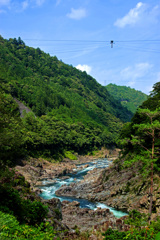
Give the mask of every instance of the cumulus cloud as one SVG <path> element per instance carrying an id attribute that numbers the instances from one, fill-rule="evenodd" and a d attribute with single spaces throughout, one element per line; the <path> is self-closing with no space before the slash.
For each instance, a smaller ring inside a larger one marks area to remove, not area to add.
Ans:
<path id="1" fill-rule="evenodd" d="M 72 19 L 79 20 L 85 17 L 86 17 L 86 9 L 82 8 L 77 9 L 71 8 L 71 12 L 67 14 L 67 18 L 68 17 Z"/>
<path id="2" fill-rule="evenodd" d="M 119 18 L 114 24 L 116 26 L 122 28 L 126 26 L 127 25 L 133 25 L 139 21 L 139 20 L 146 8 L 146 5 L 144 3 L 140 2 L 138 3 L 137 3 L 136 7 L 130 10 L 123 18 Z"/>
<path id="3" fill-rule="evenodd" d="M 141 2 L 137 3 L 136 7 L 130 10 L 124 17 L 117 19 L 117 21 L 113 24 L 118 27 L 123 28 L 127 25 L 133 26 L 137 23 L 145 23 L 145 25 L 150 23 L 154 23 L 157 22 L 157 17 L 160 13 L 159 8 L 159 6 L 157 5 L 153 7 L 152 7 L 147 4 Z"/>
<path id="4" fill-rule="evenodd" d="M 121 78 L 124 80 L 128 80 L 128 84 L 129 86 L 133 86 L 136 82 L 137 81 L 141 78 L 142 78 L 148 74 L 149 70 L 153 67 L 152 64 L 150 64 L 146 62 L 147 63 L 143 63 L 135 64 L 135 66 L 130 66 L 124 69 L 120 72 Z"/>
<path id="5" fill-rule="evenodd" d="M 130 66 L 126 68 L 121 71 L 121 76 L 122 74 L 123 78 L 127 79 L 128 78 L 136 79 L 141 77 L 145 75 L 152 67 L 152 65 L 146 62 L 147 63 L 143 63 L 135 64 L 135 66 L 130 67 L 132 66 Z"/>
<path id="6" fill-rule="evenodd" d="M 80 64 L 76 66 L 76 68 L 82 71 L 86 71 L 88 75 L 89 73 L 90 75 L 90 73 L 92 69 L 89 65 L 82 65 Z"/>

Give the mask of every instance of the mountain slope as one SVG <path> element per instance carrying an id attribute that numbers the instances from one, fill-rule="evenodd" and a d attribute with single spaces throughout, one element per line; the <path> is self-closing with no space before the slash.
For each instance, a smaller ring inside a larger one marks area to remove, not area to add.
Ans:
<path id="1" fill-rule="evenodd" d="M 27 146 L 28 152 L 33 153 L 46 152 L 45 154 L 50 156 L 58 150 L 69 149 L 80 152 L 83 151 L 90 151 L 91 149 L 105 145 L 111 145 L 115 144 L 116 139 L 123 124 L 131 119 L 132 113 L 125 108 L 109 94 L 105 87 L 102 87 L 95 79 L 83 72 L 58 60 L 57 57 L 52 57 L 42 51 L 38 48 L 36 49 L 26 46 L 24 42 L 19 38 L 6 40 L 0 37 L 0 73 L 1 89 L 2 95 L 8 94 L 22 102 L 31 109 L 36 114 L 36 119 L 34 114 L 28 113 L 22 121 L 26 132 L 24 142 Z"/>
<path id="2" fill-rule="evenodd" d="M 120 104 L 111 97 L 107 91 L 90 76 L 83 72 L 82 72 L 71 66 L 67 65 L 60 61 L 55 57 L 51 57 L 43 52 L 39 48 L 35 49 L 30 47 L 27 47 L 21 39 L 11 39 L 8 41 L 0 37 L 0 50 L 1 54 L 0 73 L 0 77 L 8 81 L 12 90 L 12 95 L 13 95 L 23 101 L 27 102 L 36 114 L 39 115 L 45 114 L 55 109 L 65 105 L 69 108 L 76 105 L 87 112 L 90 116 L 94 107 L 96 111 L 100 109 L 104 112 L 107 112 L 124 121 L 128 121 L 130 117 L 130 113 L 125 110 Z"/>
<path id="3" fill-rule="evenodd" d="M 138 91 L 129 87 L 123 86 L 118 86 L 114 84 L 110 84 L 106 86 L 106 88 L 111 95 L 117 100 L 121 102 L 121 104 L 127 108 L 130 111 L 134 114 L 135 113 L 137 108 L 146 100 L 147 100 L 147 95 L 143 93 L 140 91 Z"/>

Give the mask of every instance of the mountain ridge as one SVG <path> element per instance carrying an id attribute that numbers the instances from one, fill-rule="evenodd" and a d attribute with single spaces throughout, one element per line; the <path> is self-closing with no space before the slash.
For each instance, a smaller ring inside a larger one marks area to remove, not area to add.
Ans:
<path id="1" fill-rule="evenodd" d="M 119 86 L 115 84 L 108 84 L 106 87 L 106 88 L 111 95 L 130 111 L 134 114 L 139 106 L 145 101 L 147 100 L 147 96 L 146 94 L 142 92 L 126 86 Z"/>

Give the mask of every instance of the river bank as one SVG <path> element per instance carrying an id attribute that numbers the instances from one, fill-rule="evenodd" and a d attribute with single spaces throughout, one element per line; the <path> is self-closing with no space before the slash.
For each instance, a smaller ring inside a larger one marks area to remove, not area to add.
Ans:
<path id="1" fill-rule="evenodd" d="M 64 158 L 63 161 L 59 162 L 53 162 L 53 163 L 43 159 L 44 158 L 32 158 L 25 160 L 21 160 L 21 161 L 15 168 L 15 170 L 22 174 L 25 178 L 30 184 L 33 191 L 34 191 L 38 190 L 37 186 L 41 185 L 44 179 L 50 181 L 54 180 L 53 179 L 53 178 L 65 176 L 66 174 L 75 172 L 72 170 L 77 168 L 77 164 L 81 164 L 93 161 L 99 158 L 103 158 L 107 157 L 109 161 L 111 161 L 117 158 L 119 153 L 119 149 L 116 149 L 110 150 L 102 148 L 102 150 L 98 151 L 93 155 L 80 156 L 77 156 L 77 160 L 71 160 L 67 158 Z"/>
<path id="2" fill-rule="evenodd" d="M 139 166 L 133 166 L 129 168 L 120 169 L 118 164 L 114 163 L 107 168 L 103 169 L 100 172 L 98 169 L 94 169 L 87 174 L 81 182 L 73 183 L 68 186 L 63 186 L 56 191 L 56 196 L 66 196 L 80 198 L 85 198 L 91 201 L 100 202 L 121 211 L 128 212 L 135 209 L 142 213 L 148 214 L 148 212 L 150 201 L 150 179 L 144 179 L 139 170 Z M 153 202 L 153 210 L 152 219 L 154 219 L 160 215 L 160 176 L 155 174 L 154 179 Z"/>
<path id="3" fill-rule="evenodd" d="M 75 179 L 78 167 L 78 171 L 85 172 L 87 168 L 90 170 L 89 164 L 92 164 L 91 168 L 96 167 L 97 160 L 97 156 L 80 156 L 77 161 L 72 161 L 68 159 L 64 159 L 61 163 L 51 163 L 43 159 L 38 159 L 32 158 L 29 160 L 21 162 L 21 165 L 16 166 L 16 170 L 25 177 L 26 181 L 30 183 L 31 190 L 39 196 L 41 195 L 43 186 L 47 187 L 54 184 L 56 178 L 63 182 L 65 182 L 69 177 L 67 175 L 72 173 Z M 55 213 L 53 214 L 53 208 L 58 209 L 59 215 L 63 217 L 60 220 L 58 216 L 58 221 L 61 220 L 62 225 L 73 229 L 77 226 L 80 230 L 84 231 L 89 230 L 94 227 L 99 228 L 104 225 L 108 222 L 107 226 L 112 225 L 116 226 L 117 222 L 117 218 L 107 209 L 103 205 L 102 209 L 100 206 L 93 209 L 89 209 L 88 206 L 90 203 L 84 201 L 86 205 L 81 208 L 79 206 L 80 204 L 72 200 L 72 202 L 64 200 L 62 203 L 53 197 L 51 197 L 41 201 L 49 205 L 51 210 L 50 209 L 49 217 L 53 218 L 54 215 L 55 218 Z M 107 167 L 115 157 L 115 152 L 107 161 Z M 99 165 L 102 165 L 102 160 L 99 160 Z M 106 152 L 102 155 L 106 154 Z"/>
<path id="4" fill-rule="evenodd" d="M 113 159 L 118 155 L 118 151 L 108 157 L 109 167 L 100 169 L 94 168 L 76 182 L 76 181 L 70 184 L 63 185 L 56 191 L 56 195 L 62 198 L 63 202 L 54 199 L 41 201 L 49 201 L 52 206 L 52 202 L 56 201 L 59 214 L 62 218 L 60 220 L 62 225 L 70 229 L 75 229 L 75 225 L 82 231 L 90 230 L 94 228 L 106 230 L 110 226 L 115 229 L 127 229 L 123 221 L 124 216 L 118 220 L 109 210 L 101 208 L 103 204 L 113 207 L 119 210 L 128 212 L 133 209 L 136 209 L 147 214 L 149 205 L 149 188 L 148 181 L 145 182 L 136 168 L 124 169 L 121 170 L 117 164 L 112 164 Z M 30 184 L 32 190 L 38 195 L 42 194 L 42 189 L 43 187 L 47 188 L 51 186 L 51 193 L 53 192 L 53 197 L 56 190 L 52 191 L 52 187 L 58 179 L 61 181 L 63 180 L 64 184 L 68 181 L 71 175 L 76 176 L 77 168 L 83 170 L 88 168 L 91 161 L 94 165 L 98 156 L 81 156 L 75 161 L 65 159 L 59 163 L 52 163 L 48 162 L 43 159 L 31 159 L 28 161 L 24 161 L 21 165 L 16 167 L 16 170 L 21 173 Z M 78 202 L 72 199 L 72 202 L 67 201 L 64 197 L 68 197 L 80 199 L 86 199 L 90 201 L 102 203 L 95 209 L 80 208 Z M 159 184 L 160 181 L 157 175 L 157 182 L 155 180 L 153 206 L 156 211 L 153 215 L 154 218 L 159 214 L 160 206 L 159 195 L 160 191 Z M 103 152 L 103 156 L 107 156 L 107 152 Z M 52 210 L 50 213 L 50 217 L 52 217 Z M 102 162 L 102 158 L 100 158 L 100 163 Z"/>

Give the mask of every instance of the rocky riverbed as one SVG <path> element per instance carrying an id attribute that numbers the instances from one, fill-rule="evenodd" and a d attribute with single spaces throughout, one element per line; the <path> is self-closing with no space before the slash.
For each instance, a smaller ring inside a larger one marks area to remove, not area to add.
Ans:
<path id="1" fill-rule="evenodd" d="M 64 176 L 69 173 L 73 173 L 75 168 L 77 168 L 77 164 L 81 164 L 89 162 L 94 160 L 94 159 L 107 157 L 111 160 L 115 159 L 118 156 L 119 150 L 115 149 L 116 150 L 112 150 L 103 149 L 103 150 L 98 152 L 95 156 L 78 156 L 78 160 L 72 160 L 65 158 L 60 162 L 50 162 L 45 160 L 41 158 L 37 159 L 38 158 L 31 158 L 27 160 L 22 160 L 15 168 L 15 170 L 22 174 L 25 178 L 30 184 L 32 189 L 35 190 L 37 189 L 37 186 L 41 185 L 44 179 L 50 181 L 51 181 L 55 178 Z"/>
<path id="2" fill-rule="evenodd" d="M 94 169 L 87 174 L 81 182 L 73 183 L 68 186 L 63 186 L 56 191 L 56 195 L 61 196 L 67 196 L 79 198 L 85 198 L 92 201 L 97 202 L 101 202 L 109 206 L 119 210 L 128 212 L 135 209 L 143 213 L 148 213 L 150 198 L 150 179 L 146 180 L 142 176 L 139 172 L 138 167 L 133 167 L 125 169 L 119 170 L 116 164 L 112 165 L 108 168 L 100 170 L 98 169 Z M 154 212 L 152 216 L 154 218 L 160 215 L 160 177 L 157 175 L 155 175 L 154 184 L 153 209 Z"/>
<path id="3" fill-rule="evenodd" d="M 77 228 L 81 230 L 82 231 L 86 231 L 94 229 L 98 230 L 103 229 L 103 231 L 107 231 L 108 227 L 112 227 L 113 229 L 117 229 L 122 230 L 127 229 L 127 225 L 124 224 L 124 219 L 126 218 L 125 216 L 118 219 L 111 213 L 109 209 L 105 209 L 99 208 L 97 210 L 93 210 L 85 208 L 79 208 L 79 202 L 75 201 L 71 202 L 67 201 L 63 201 L 62 204 L 62 214 L 63 218 L 62 223 L 72 229 L 76 229 Z"/>
<path id="4" fill-rule="evenodd" d="M 115 164 L 105 169 L 97 169 L 95 168 L 91 171 L 80 181 L 68 185 L 64 185 L 55 193 L 59 196 L 64 196 L 75 197 L 82 200 L 84 198 L 96 202 L 100 202 L 109 206 L 120 210 L 129 212 L 130 210 L 135 209 L 147 213 L 149 205 L 149 181 L 144 181 L 144 180 L 136 168 L 124 169 L 120 170 L 119 164 Z M 49 216 L 52 218 L 58 219 L 56 224 L 62 228 L 66 228 L 75 229 L 77 227 L 83 231 L 89 230 L 94 228 L 98 229 L 102 228 L 106 231 L 109 226 L 116 229 L 127 229 L 127 226 L 123 223 L 124 216 L 118 220 L 108 209 L 97 208 L 99 209 L 93 210 L 79 207 L 79 203 L 66 201 L 61 202 L 57 199 L 45 200 L 46 203 L 55 206 L 50 208 Z M 16 167 L 16 170 L 21 173 L 30 184 L 32 191 L 36 192 L 39 195 L 41 191 L 39 187 L 43 186 L 44 180 L 50 184 L 54 183 L 56 177 L 57 178 L 66 179 L 68 174 L 76 173 L 77 163 L 82 164 L 83 162 L 82 168 L 87 168 L 89 162 L 97 157 L 81 157 L 76 161 L 72 161 L 68 159 L 64 159 L 62 163 L 51 163 L 42 159 L 31 159 L 28 161 L 23 161 L 20 165 Z M 159 176 L 155 176 L 153 206 L 154 212 L 153 217 L 159 215 L 160 211 L 160 190 L 159 183 L 160 181 Z M 116 157 L 114 156 L 109 160 L 111 160 Z"/>
<path id="5" fill-rule="evenodd" d="M 76 167 L 76 165 L 74 161 L 71 161 L 67 159 L 64 159 L 64 161 L 59 163 L 52 163 L 40 158 L 41 159 L 31 158 L 29 160 L 20 162 L 22 164 L 15 167 L 16 171 L 20 172 L 30 184 L 32 189 L 35 190 L 37 189 L 36 185 L 37 186 L 41 185 L 43 180 L 48 180 L 52 181 L 55 177 L 65 176 L 67 173 L 71 173 Z"/>
<path id="6" fill-rule="evenodd" d="M 62 163 L 51 163 L 42 159 L 38 159 L 32 158 L 26 161 L 22 161 L 20 165 L 16 166 L 15 170 L 24 176 L 26 181 L 30 182 L 31 190 L 38 195 L 41 193 L 40 186 L 43 186 L 45 180 L 46 185 L 54 183 L 55 179 L 58 178 L 64 180 L 68 178 L 67 174 L 72 174 L 76 173 L 77 164 L 80 164 L 79 170 L 82 170 L 88 167 L 88 162 L 94 161 L 95 157 L 87 156 L 89 157 L 80 157 L 76 162 L 68 159 L 64 159 Z M 77 225 L 79 229 L 84 230 L 88 229 L 89 231 L 93 226 L 97 226 L 103 225 L 106 221 L 115 222 L 117 218 L 107 209 L 103 209 L 99 208 L 96 210 L 92 210 L 87 208 L 83 208 L 83 209 L 79 207 L 79 203 L 73 202 L 71 203 L 67 201 L 60 202 L 59 199 L 52 198 L 51 200 L 42 200 L 44 203 L 49 205 L 49 218 L 54 218 L 61 222 L 63 226 L 57 222 L 58 225 L 65 228 L 65 226 L 71 228 L 75 228 Z M 58 210 L 53 211 L 57 208 Z M 116 156 L 112 156 L 111 160 L 112 158 Z M 85 222 L 85 227 L 83 226 Z"/>

